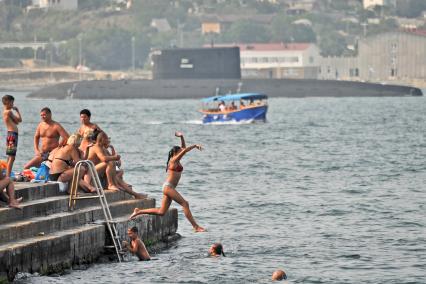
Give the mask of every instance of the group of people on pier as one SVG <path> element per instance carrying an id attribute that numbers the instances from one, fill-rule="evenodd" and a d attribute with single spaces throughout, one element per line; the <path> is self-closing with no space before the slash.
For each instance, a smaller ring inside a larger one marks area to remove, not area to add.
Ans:
<path id="1" fill-rule="evenodd" d="M 73 176 L 74 165 L 81 160 L 92 160 L 101 179 L 106 181 L 106 188 L 112 190 L 123 190 L 138 199 L 146 198 L 145 194 L 135 192 L 130 184 L 126 183 L 123 178 L 124 172 L 120 169 L 121 163 L 121 157 L 110 143 L 110 137 L 96 124 L 91 122 L 91 113 L 87 108 L 80 111 L 81 126 L 74 134 L 70 135 L 61 124 L 52 119 L 52 111 L 47 107 L 43 107 L 40 112 L 41 121 L 36 128 L 34 136 L 34 157 L 24 165 L 24 170 L 34 167 L 40 167 L 43 162 L 49 169 L 49 180 L 67 183 L 71 181 Z M 3 109 L 3 120 L 7 130 L 6 145 L 6 152 L 7 160 L 5 169 L 0 172 L 0 188 L 2 197 L 7 200 L 9 207 L 20 208 L 19 203 L 23 200 L 15 198 L 14 184 L 11 175 L 18 150 L 18 139 L 19 135 L 18 126 L 22 121 L 22 116 L 19 110 L 14 104 L 14 97 L 6 94 L 2 97 Z M 88 193 L 97 192 L 91 183 L 91 177 L 83 170 L 78 178 L 79 187 Z"/>
<path id="2" fill-rule="evenodd" d="M 146 195 L 134 191 L 131 185 L 125 182 L 123 178 L 124 172 L 120 169 L 121 163 L 121 157 L 110 143 L 110 139 L 104 130 L 91 121 L 91 112 L 87 109 L 80 110 L 80 127 L 74 134 L 70 135 L 61 124 L 52 119 L 52 111 L 47 107 L 43 107 L 40 112 L 41 121 L 36 128 L 34 136 L 34 146 L 35 156 L 24 165 L 24 170 L 33 167 L 39 167 L 44 163 L 49 169 L 49 180 L 67 183 L 72 180 L 75 164 L 81 160 L 89 160 L 93 162 L 100 178 L 104 180 L 106 189 L 116 191 L 120 190 L 132 195 L 137 199 L 145 199 Z M 165 169 L 167 176 L 162 188 L 163 195 L 160 208 L 135 209 L 128 219 L 134 219 L 143 214 L 163 216 L 168 210 L 173 200 L 182 206 L 185 216 L 191 224 L 195 232 L 202 232 L 206 230 L 196 222 L 189 207 L 189 203 L 176 189 L 183 173 L 182 158 L 193 149 L 203 150 L 202 146 L 198 144 L 187 146 L 182 132 L 175 132 L 175 136 L 180 139 L 180 146 L 173 146 L 169 151 Z M 3 120 L 7 130 L 6 145 L 6 152 L 7 158 L 6 169 L 0 171 L 0 186 L 1 196 L 7 199 L 9 207 L 20 209 L 21 198 L 15 198 L 14 182 L 11 175 L 18 148 L 18 125 L 23 121 L 19 110 L 14 104 L 14 97 L 6 94 L 2 98 L 3 108 Z M 143 242 L 139 237 L 137 227 L 128 228 L 128 236 L 131 242 L 123 241 L 123 247 L 142 260 L 149 260 L 150 256 Z M 86 174 L 87 170 L 83 169 L 78 179 L 79 187 L 86 192 L 95 194 L 96 190 L 92 184 L 90 175 Z M 208 252 L 210 256 L 225 256 L 222 244 L 216 243 L 210 247 Z M 273 273 L 272 280 L 286 279 L 285 273 L 280 270 Z"/>

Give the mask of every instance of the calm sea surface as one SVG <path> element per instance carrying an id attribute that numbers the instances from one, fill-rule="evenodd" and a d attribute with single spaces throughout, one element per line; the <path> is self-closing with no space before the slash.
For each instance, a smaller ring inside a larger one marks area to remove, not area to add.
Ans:
<path id="1" fill-rule="evenodd" d="M 51 107 L 54 117 L 71 133 L 79 127 L 79 110 L 89 108 L 93 113 L 92 120 L 106 130 L 124 161 L 125 178 L 139 190 L 160 201 L 162 184 L 165 178 L 165 165 L 169 148 L 179 142 L 173 135 L 176 130 L 184 131 L 188 143 L 202 143 L 206 151 L 192 151 L 183 159 L 184 173 L 178 189 L 189 202 L 196 220 L 208 229 L 207 233 L 195 234 L 178 205 L 179 215 L 179 233 L 184 237 L 171 248 L 156 255 L 154 261 L 100 264 L 62 276 L 52 277 L 33 276 L 21 279 L 20 283 L 268 283 L 273 271 L 281 267 L 287 272 L 290 283 L 426 283 L 426 101 L 425 97 L 385 98 L 335 98 L 271 99 L 267 123 L 263 124 L 205 126 L 200 124 L 200 116 L 196 111 L 199 105 L 197 100 L 108 100 L 104 101 L 54 100 L 28 100 L 23 93 L 13 93 L 25 120 L 20 127 L 19 147 L 15 169 L 20 169 L 33 153 L 33 134 L 39 119 L 39 110 L 45 106 Z M 223 243 L 227 258 L 206 258 L 208 247 L 218 241 Z M 0 151 L 4 154 L 3 142 Z"/>

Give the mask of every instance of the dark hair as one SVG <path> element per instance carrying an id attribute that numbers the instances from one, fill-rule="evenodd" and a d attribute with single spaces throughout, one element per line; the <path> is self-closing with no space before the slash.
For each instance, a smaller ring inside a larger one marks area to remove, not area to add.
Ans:
<path id="1" fill-rule="evenodd" d="M 136 226 L 132 226 L 134 227 L 130 228 L 131 231 L 135 233 L 138 233 L 138 228 Z"/>
<path id="2" fill-rule="evenodd" d="M 84 109 L 80 111 L 80 115 L 84 114 L 88 116 L 90 119 L 91 115 L 91 113 L 88 109 Z"/>
<path id="3" fill-rule="evenodd" d="M 168 170 L 169 163 L 170 159 L 182 148 L 179 146 L 173 146 L 171 150 L 170 150 L 168 154 L 168 158 L 166 168 L 166 173 Z"/>
<path id="4" fill-rule="evenodd" d="M 4 95 L 2 98 L 2 103 L 5 104 L 8 102 L 12 102 L 14 101 L 14 97 L 10 95 Z"/>
<path id="5" fill-rule="evenodd" d="M 91 138 L 91 140 L 96 141 L 99 134 L 103 132 L 103 131 L 97 128 L 96 127 L 93 131 L 93 135 L 92 133 L 91 137 L 89 137 L 89 141 Z"/>
<path id="6" fill-rule="evenodd" d="M 45 107 L 43 108 L 42 108 L 40 112 L 45 112 L 49 114 L 51 114 L 52 113 L 50 109 L 51 108 Z"/>
<path id="7" fill-rule="evenodd" d="M 215 243 L 214 245 L 213 243 L 213 248 L 216 254 L 219 255 L 225 256 L 225 254 L 223 250 L 223 247 L 221 243 Z"/>

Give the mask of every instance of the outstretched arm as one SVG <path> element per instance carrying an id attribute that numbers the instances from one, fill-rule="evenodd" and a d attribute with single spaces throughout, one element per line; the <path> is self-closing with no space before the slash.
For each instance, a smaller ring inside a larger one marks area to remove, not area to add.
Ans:
<path id="1" fill-rule="evenodd" d="M 193 145 L 192 145 L 186 148 L 183 148 L 183 149 L 177 156 L 172 159 L 174 162 L 178 161 L 188 152 L 194 149 L 195 148 L 196 148 L 201 151 L 203 149 L 201 145 L 195 144 Z"/>
<path id="2" fill-rule="evenodd" d="M 175 131 L 175 136 L 178 137 L 180 137 L 181 141 L 181 148 L 186 148 L 186 146 L 183 134 L 182 132 L 177 131 L 176 133 Z"/>

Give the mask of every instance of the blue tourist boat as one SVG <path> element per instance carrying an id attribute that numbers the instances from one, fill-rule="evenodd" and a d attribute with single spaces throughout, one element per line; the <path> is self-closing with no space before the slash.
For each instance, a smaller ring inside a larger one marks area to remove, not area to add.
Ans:
<path id="1" fill-rule="evenodd" d="M 267 100 L 267 95 L 259 93 L 239 93 L 237 94 L 231 94 L 220 96 L 215 96 L 202 99 L 202 108 L 200 111 L 203 115 L 203 124 L 215 123 L 238 122 L 254 122 L 259 121 L 266 122 L 266 115 L 268 107 Z"/>

